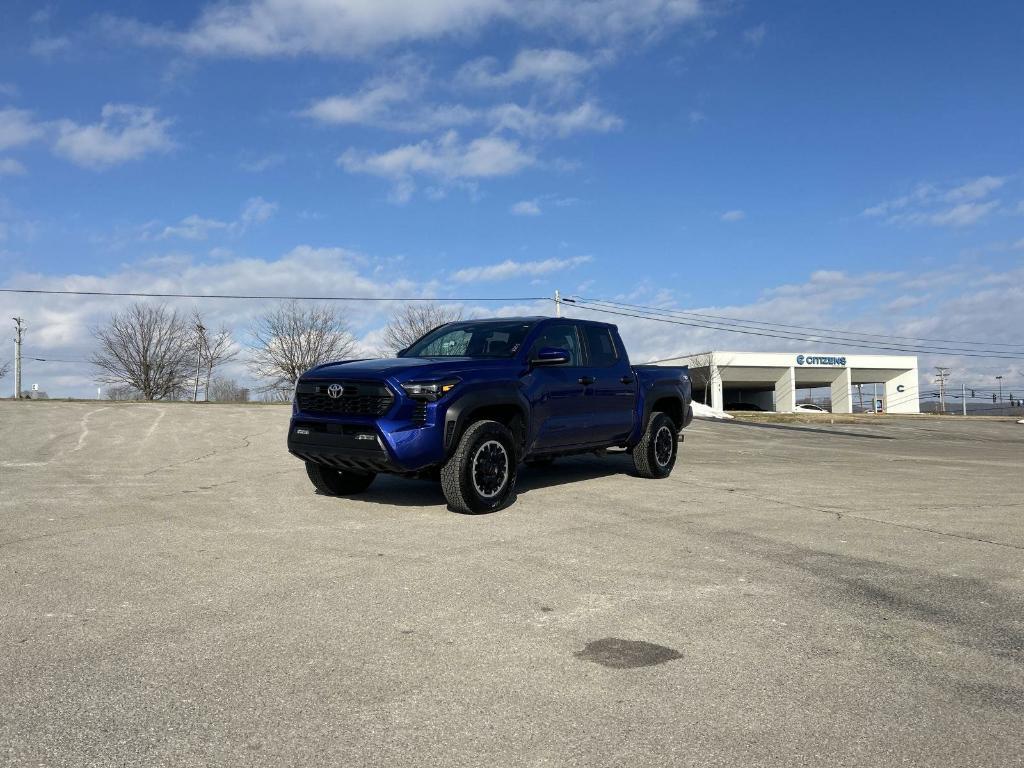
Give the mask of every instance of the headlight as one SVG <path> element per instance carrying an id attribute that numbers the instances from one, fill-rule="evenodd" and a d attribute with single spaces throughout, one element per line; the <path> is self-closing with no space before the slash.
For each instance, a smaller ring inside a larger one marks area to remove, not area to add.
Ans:
<path id="1" fill-rule="evenodd" d="M 458 378 L 438 381 L 415 381 L 402 384 L 402 388 L 411 398 L 430 401 L 438 400 L 455 387 L 459 381 Z"/>

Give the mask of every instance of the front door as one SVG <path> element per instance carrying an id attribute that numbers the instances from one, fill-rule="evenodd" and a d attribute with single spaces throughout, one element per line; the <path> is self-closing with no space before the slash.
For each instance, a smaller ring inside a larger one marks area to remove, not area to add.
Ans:
<path id="1" fill-rule="evenodd" d="M 535 357 L 539 350 L 546 347 L 563 349 L 569 353 L 569 362 L 564 365 L 533 368 L 524 379 L 524 388 L 531 402 L 533 418 L 532 423 L 534 448 L 542 450 L 578 445 L 586 442 L 585 399 L 584 394 L 582 345 L 574 323 L 553 323 L 545 328 L 540 338 L 530 347 L 529 358 Z"/>

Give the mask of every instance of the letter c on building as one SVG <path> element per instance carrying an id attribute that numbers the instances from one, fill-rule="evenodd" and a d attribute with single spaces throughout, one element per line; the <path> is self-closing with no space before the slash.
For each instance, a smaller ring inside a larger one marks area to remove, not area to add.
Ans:
<path id="1" fill-rule="evenodd" d="M 896 386 L 896 391 L 899 393 L 903 393 L 905 390 L 905 385 L 900 385 Z"/>

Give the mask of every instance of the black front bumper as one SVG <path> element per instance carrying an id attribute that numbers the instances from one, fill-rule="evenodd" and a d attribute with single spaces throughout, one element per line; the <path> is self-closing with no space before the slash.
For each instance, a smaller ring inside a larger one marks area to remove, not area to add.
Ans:
<path id="1" fill-rule="evenodd" d="M 375 433 L 371 428 L 349 425 L 326 423 L 295 422 L 291 424 L 287 442 L 289 452 L 302 460 L 338 469 L 359 472 L 393 473 L 403 471 L 392 460 Z"/>

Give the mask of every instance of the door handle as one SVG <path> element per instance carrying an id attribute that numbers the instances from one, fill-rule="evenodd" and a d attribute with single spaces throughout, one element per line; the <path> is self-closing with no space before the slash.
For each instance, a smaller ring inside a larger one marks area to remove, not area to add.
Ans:
<path id="1" fill-rule="evenodd" d="M 620 380 L 621 383 L 625 385 L 632 384 L 633 382 L 633 377 L 629 376 L 623 376 Z"/>
<path id="2" fill-rule="evenodd" d="M 583 376 L 578 379 L 578 383 L 585 386 L 589 386 L 595 382 L 595 378 L 587 376 Z"/>

